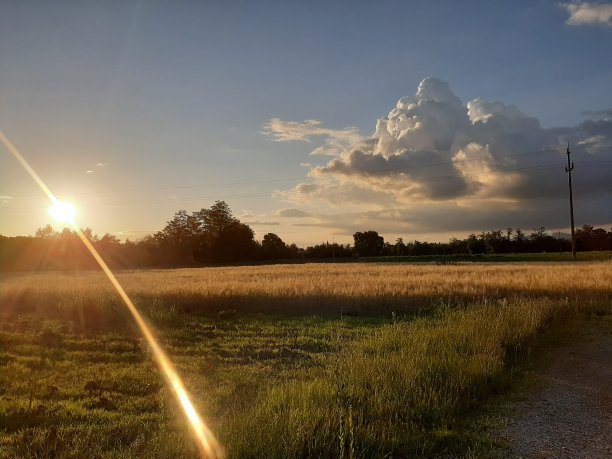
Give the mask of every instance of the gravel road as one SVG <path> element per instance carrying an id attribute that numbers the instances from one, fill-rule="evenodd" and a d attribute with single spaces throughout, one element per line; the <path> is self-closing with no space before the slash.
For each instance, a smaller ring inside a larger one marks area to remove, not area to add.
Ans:
<path id="1" fill-rule="evenodd" d="M 505 434 L 511 446 L 508 457 L 517 458 L 587 458 L 591 459 L 612 458 L 612 331 L 608 327 L 591 329 L 579 342 L 555 350 L 550 365 L 537 372 L 542 379 L 542 387 L 526 399 L 516 404 L 513 417 L 509 420 Z"/>

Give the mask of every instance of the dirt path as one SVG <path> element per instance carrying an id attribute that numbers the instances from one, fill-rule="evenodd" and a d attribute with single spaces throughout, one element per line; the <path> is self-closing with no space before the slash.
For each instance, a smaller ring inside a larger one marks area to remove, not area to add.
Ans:
<path id="1" fill-rule="evenodd" d="M 508 457 L 519 458 L 612 458 L 612 330 L 608 326 L 591 329 L 579 342 L 568 345 L 554 351 L 551 365 L 544 367 L 538 377 L 542 379 L 542 388 L 515 405 L 515 413 L 508 423 L 506 435 L 511 447 Z"/>

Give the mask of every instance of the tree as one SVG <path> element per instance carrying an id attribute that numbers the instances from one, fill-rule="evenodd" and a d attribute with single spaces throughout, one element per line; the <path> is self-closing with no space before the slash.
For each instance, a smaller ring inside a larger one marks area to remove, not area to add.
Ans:
<path id="1" fill-rule="evenodd" d="M 257 245 L 254 238 L 254 232 L 248 225 L 241 223 L 236 219 L 236 222 L 224 227 L 223 231 L 214 238 L 211 253 L 210 261 L 217 262 L 240 261 L 254 259 L 256 255 Z"/>
<path id="2" fill-rule="evenodd" d="M 49 224 L 48 224 L 43 227 L 37 229 L 34 237 L 44 239 L 50 239 L 58 236 L 58 233 L 54 231 L 53 227 Z"/>
<path id="3" fill-rule="evenodd" d="M 288 250 L 286 245 L 279 236 L 273 233 L 266 233 L 263 238 L 261 245 L 262 251 L 262 255 L 264 259 L 271 259 L 286 258 Z"/>
<path id="4" fill-rule="evenodd" d="M 401 256 L 405 255 L 406 251 L 406 246 L 403 240 L 403 238 L 399 237 L 398 237 L 395 242 L 394 249 L 395 255 L 400 256 Z"/>
<path id="5" fill-rule="evenodd" d="M 159 257 L 164 263 L 177 264 L 188 264 L 194 262 L 221 262 L 246 260 L 255 258 L 257 245 L 254 239 L 254 233 L 249 226 L 240 222 L 237 218 L 233 216 L 229 207 L 224 201 L 217 201 L 208 209 L 204 208 L 190 214 L 183 210 L 179 211 L 163 230 L 155 235 L 156 244 L 163 254 Z M 152 241 L 147 241 L 150 248 Z"/>
<path id="6" fill-rule="evenodd" d="M 474 234 L 470 234 L 466 241 L 466 248 L 470 254 L 484 254 L 487 249 L 484 238 L 484 232 L 479 237 Z"/>
<path id="7" fill-rule="evenodd" d="M 375 231 L 369 230 L 371 231 L 357 232 L 353 234 L 354 242 L 354 248 L 357 255 L 365 257 L 372 256 L 377 256 L 382 253 L 384 246 L 384 238 Z"/>
<path id="8" fill-rule="evenodd" d="M 164 264 L 187 264 L 192 263 L 195 259 L 195 254 L 198 243 L 198 230 L 196 220 L 184 210 L 177 211 L 172 220 L 168 221 L 164 229 L 156 234 L 157 243 L 159 252 L 156 257 Z"/>
<path id="9" fill-rule="evenodd" d="M 235 224 L 239 223 L 239 220 L 233 216 L 229 206 L 223 201 L 215 201 L 215 204 L 209 209 L 202 209 L 194 214 L 198 221 L 199 226 L 202 231 L 209 233 L 214 236 L 218 236 Z"/>
<path id="10" fill-rule="evenodd" d="M 513 250 L 516 254 L 516 252 L 521 252 L 521 250 L 523 243 L 525 239 L 525 236 L 523 232 L 520 228 L 517 228 L 513 239 L 514 243 L 513 246 Z"/>
<path id="11" fill-rule="evenodd" d="M 256 254 L 257 245 L 254 239 L 254 232 L 249 226 L 241 222 L 233 216 L 230 207 L 223 201 L 216 201 L 210 209 L 203 209 L 193 214 L 197 224 L 199 247 L 197 261 L 214 262 L 223 262 L 253 259 Z"/>
<path id="12" fill-rule="evenodd" d="M 546 233 L 546 229 L 543 226 L 533 230 L 535 231 L 529 236 L 532 249 L 532 251 L 537 252 L 546 252 L 555 251 L 557 245 L 555 239 L 551 236 Z"/>
<path id="13" fill-rule="evenodd" d="M 93 233 L 93 230 L 89 227 L 88 227 L 83 230 L 82 231 L 83 235 L 91 242 L 95 242 L 99 239 L 98 235 Z"/>
<path id="14" fill-rule="evenodd" d="M 484 239 L 487 253 L 496 254 L 505 252 L 505 248 L 507 245 L 507 237 L 504 237 L 501 230 L 489 231 L 491 232 L 484 233 Z"/>
<path id="15" fill-rule="evenodd" d="M 454 237 L 452 237 L 449 242 L 448 245 L 448 249 L 449 253 L 454 254 L 463 254 L 468 252 L 466 240 L 460 240 Z"/>

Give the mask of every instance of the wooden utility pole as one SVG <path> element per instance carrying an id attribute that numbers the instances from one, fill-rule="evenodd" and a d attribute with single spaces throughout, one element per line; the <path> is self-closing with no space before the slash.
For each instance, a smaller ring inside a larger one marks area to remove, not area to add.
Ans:
<path id="1" fill-rule="evenodd" d="M 574 233 L 575 231 L 574 222 L 573 203 L 572 182 L 571 173 L 574 168 L 574 164 L 570 160 L 570 154 L 569 143 L 568 141 L 567 152 L 567 165 L 565 168 L 566 173 L 568 173 L 569 193 L 570 212 L 571 228 L 571 235 L 572 255 L 572 259 L 575 260 L 576 258 L 575 235 Z"/>

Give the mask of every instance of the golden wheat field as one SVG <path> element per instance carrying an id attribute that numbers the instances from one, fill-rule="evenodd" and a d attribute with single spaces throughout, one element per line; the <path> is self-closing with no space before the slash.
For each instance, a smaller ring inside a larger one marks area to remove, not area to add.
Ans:
<path id="1" fill-rule="evenodd" d="M 147 270 L 119 273 L 118 278 L 128 293 L 137 299 L 171 307 L 186 307 L 201 312 L 212 310 L 230 310 L 238 312 L 263 311 L 282 313 L 313 311 L 336 313 L 343 308 L 350 310 L 364 308 L 391 307 L 401 308 L 427 306 L 441 302 L 452 304 L 479 302 L 498 298 L 524 297 L 583 298 L 587 300 L 612 292 L 612 262 L 592 262 L 576 264 L 566 263 L 429 265 L 317 264 L 158 270 Z M 54 302 L 68 304 L 76 300 L 94 302 L 113 295 L 113 289 L 102 272 L 82 273 L 52 273 L 5 275 L 0 289 L 5 309 L 11 305 L 18 308 L 20 303 L 35 299 L 53 308 Z"/>
<path id="2" fill-rule="evenodd" d="M 550 329 L 568 333 L 569 326 L 612 314 L 612 262 L 421 265 L 377 264 L 317 264 L 130 271 L 118 272 L 118 278 L 152 326 L 176 365 L 196 405 L 218 437 L 228 457 L 343 457 L 486 456 L 503 447 L 494 436 L 475 427 L 482 404 L 511 390 L 515 381 Z M 0 287 L 0 457 L 150 457 L 154 458 L 197 457 L 197 450 L 176 404 L 157 369 L 146 346 L 105 277 L 100 272 L 49 273 L 3 275 Z"/>

